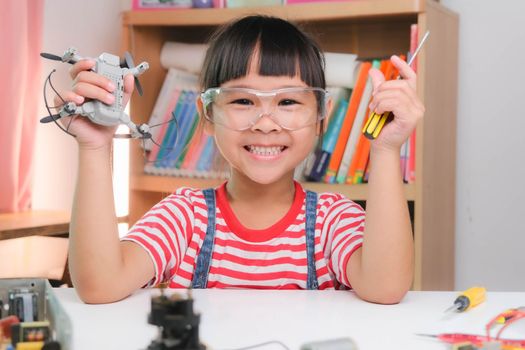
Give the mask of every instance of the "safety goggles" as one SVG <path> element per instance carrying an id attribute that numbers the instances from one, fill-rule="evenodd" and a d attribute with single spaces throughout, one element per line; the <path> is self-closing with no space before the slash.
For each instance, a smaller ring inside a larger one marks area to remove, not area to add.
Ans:
<path id="1" fill-rule="evenodd" d="M 294 131 L 312 125 L 322 120 L 326 114 L 326 108 L 329 98 L 327 91 L 320 88 L 300 87 L 292 87 L 266 91 L 262 91 L 246 88 L 209 88 L 201 94 L 205 118 L 211 122 L 236 131 L 242 131 L 252 128 L 264 115 L 270 118 L 283 129 Z"/>

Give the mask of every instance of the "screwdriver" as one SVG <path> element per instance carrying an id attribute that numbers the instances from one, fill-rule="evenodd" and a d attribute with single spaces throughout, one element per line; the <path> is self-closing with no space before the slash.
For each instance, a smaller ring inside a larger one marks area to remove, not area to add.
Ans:
<path id="1" fill-rule="evenodd" d="M 462 312 L 470 309 L 476 306 L 485 301 L 486 297 L 486 289 L 483 287 L 476 286 L 468 289 L 462 293 L 455 299 L 454 304 L 445 311 L 446 312 L 453 311 Z"/>
<path id="2" fill-rule="evenodd" d="M 391 113 L 392 112 L 384 112 L 383 114 L 379 114 L 372 112 L 364 126 L 362 131 L 365 137 L 372 140 L 377 138 L 384 125 L 385 125 Z M 418 46 L 409 60 L 407 64 L 410 66 L 419 52 L 430 33 L 431 32 L 427 31 L 421 40 Z M 400 79 L 399 75 L 396 79 Z"/>

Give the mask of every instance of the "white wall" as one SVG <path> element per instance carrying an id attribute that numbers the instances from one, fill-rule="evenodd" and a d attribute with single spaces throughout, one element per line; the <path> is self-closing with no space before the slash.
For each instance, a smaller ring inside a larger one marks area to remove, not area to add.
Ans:
<path id="1" fill-rule="evenodd" d="M 120 53 L 121 19 L 120 15 L 122 2 L 113 0 L 109 1 L 101 0 L 82 1 L 60 0 L 47 0 L 45 6 L 43 36 L 43 51 L 61 55 L 68 47 L 73 46 L 77 48 L 82 56 L 98 56 L 101 52 Z M 37 130 L 35 164 L 35 175 L 33 187 L 33 209 L 43 209 L 70 210 L 77 168 L 77 146 L 75 141 L 52 124 L 39 124 Z M 68 73 L 69 65 L 58 62 L 42 59 L 43 67 L 41 80 L 42 86 L 50 71 L 55 68 L 57 72 L 53 74 L 52 80 L 57 89 L 64 89 L 69 87 L 71 83 Z M 42 99 L 40 111 L 42 116 L 47 114 Z M 51 106 L 53 94 L 49 88 L 48 96 Z"/>
<path id="2" fill-rule="evenodd" d="M 525 73 L 522 62 L 525 55 L 525 28 L 522 23 L 525 16 L 525 2 L 521 0 L 440 0 L 444 5 L 460 14 L 459 84 L 457 173 L 456 288 L 463 289 L 475 284 L 485 285 L 489 290 L 525 290 L 525 84 Z"/>

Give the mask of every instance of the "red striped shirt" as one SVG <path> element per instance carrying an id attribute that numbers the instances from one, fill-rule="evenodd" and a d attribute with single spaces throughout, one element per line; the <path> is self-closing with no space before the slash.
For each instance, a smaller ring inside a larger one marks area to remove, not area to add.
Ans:
<path id="1" fill-rule="evenodd" d="M 297 182 L 294 201 L 287 214 L 275 224 L 265 230 L 255 230 L 244 227 L 235 216 L 227 200 L 225 184 L 216 189 L 216 231 L 207 288 L 306 289 L 307 269 L 305 222 L 305 191 Z M 206 203 L 201 189 L 181 188 L 153 207 L 144 217 L 135 224 L 123 239 L 137 243 L 147 251 L 155 266 L 155 275 L 147 286 L 151 286 L 167 281 L 170 288 L 187 288 L 191 286 L 196 259 L 205 236 L 208 221 Z M 339 194 L 331 193 L 319 193 L 318 198 L 315 231 L 315 262 L 320 289 L 351 289 L 346 273 L 349 258 L 362 244 L 364 225 L 364 211 L 359 205 Z"/>

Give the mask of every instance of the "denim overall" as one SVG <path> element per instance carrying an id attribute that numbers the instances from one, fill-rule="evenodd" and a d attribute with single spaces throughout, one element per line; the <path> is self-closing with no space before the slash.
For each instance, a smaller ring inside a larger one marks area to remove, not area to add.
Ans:
<path id="1" fill-rule="evenodd" d="M 202 190 L 204 195 L 208 210 L 208 224 L 205 238 L 196 261 L 195 271 L 194 271 L 191 288 L 198 289 L 206 288 L 211 261 L 214 242 L 215 230 L 215 213 L 216 209 L 215 196 L 215 190 L 212 188 Z M 316 273 L 314 252 L 315 240 L 315 226 L 316 216 L 317 196 L 316 192 L 306 191 L 306 225 L 305 229 L 306 233 L 307 263 L 307 289 L 318 289 L 318 282 Z"/>

